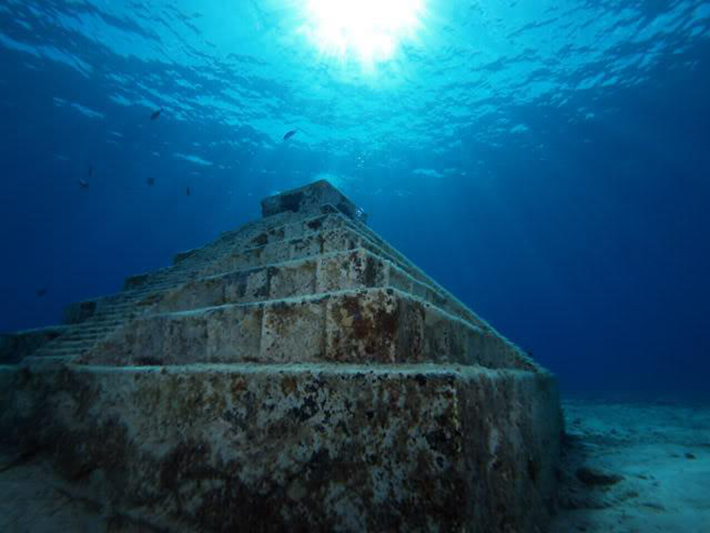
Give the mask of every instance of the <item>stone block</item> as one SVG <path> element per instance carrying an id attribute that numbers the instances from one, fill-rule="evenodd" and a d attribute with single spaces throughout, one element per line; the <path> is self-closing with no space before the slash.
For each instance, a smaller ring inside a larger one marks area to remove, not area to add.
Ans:
<path id="1" fill-rule="evenodd" d="M 21 361 L 25 357 L 33 353 L 50 342 L 67 332 L 70 328 L 67 326 L 50 326 L 50 327 L 21 331 L 14 333 L 0 334 L 0 365 L 7 364 L 15 364 Z"/>
<path id="2" fill-rule="evenodd" d="M 362 249 L 357 249 L 350 252 L 322 256 L 319 261 L 318 278 L 316 284 L 316 292 L 321 293 L 342 290 L 381 287 L 387 286 L 389 267 L 388 263 Z"/>
<path id="3" fill-rule="evenodd" d="M 316 284 L 317 260 L 304 260 L 306 261 L 293 262 L 273 267 L 268 267 L 269 279 L 269 298 L 275 300 L 316 294 Z"/>
<path id="4" fill-rule="evenodd" d="M 306 258 L 314 257 L 325 252 L 323 247 L 324 237 L 320 234 L 312 234 L 301 238 L 288 241 L 289 246 L 288 251 L 288 256 L 283 260 L 298 260 Z"/>
<path id="5" fill-rule="evenodd" d="M 481 332 L 445 313 L 430 304 L 425 307 L 424 332 L 426 360 L 433 362 L 453 362 L 463 364 L 474 364 L 479 363 L 479 359 L 473 359 L 473 355 L 468 352 L 468 338 L 480 337 Z"/>
<path id="6" fill-rule="evenodd" d="M 260 531 L 476 531 L 496 533 L 544 531 L 549 521 L 562 426 L 554 380 L 547 374 L 486 370 L 470 367 L 416 365 L 410 368 L 346 365 L 269 365 L 193 366 L 151 370 L 66 367 L 54 372 L 0 371 L 0 432 L 20 449 L 47 450 L 57 473 L 89 502 L 108 497 L 113 510 L 128 512 L 151 528 L 177 532 Z"/>
<path id="7" fill-rule="evenodd" d="M 193 249 L 186 251 L 177 253 L 173 258 L 173 264 L 177 265 L 188 259 L 196 257 L 196 256 L 200 249 Z"/>
<path id="8" fill-rule="evenodd" d="M 298 363 L 318 361 L 352 363 L 430 363 L 479 365 L 491 368 L 518 368 L 538 372 L 536 365 L 520 360 L 520 352 L 515 346 L 490 330 L 483 330 L 405 293 L 389 288 L 372 288 L 340 291 L 320 295 L 270 300 L 265 303 L 231 304 L 188 311 L 142 316 L 125 325 L 122 329 L 76 361 L 82 364 L 105 364 L 128 365 L 156 364 L 167 365 L 214 362 L 285 362 Z M 291 275 L 313 276 L 314 264 L 304 262 Z"/>
<path id="9" fill-rule="evenodd" d="M 178 365 L 194 362 L 206 363 L 211 362 L 227 363 L 259 360 L 263 311 L 263 305 L 227 305 L 195 311 L 172 313 L 142 317 L 135 319 L 77 359 L 76 364 L 131 366 Z"/>
<path id="10" fill-rule="evenodd" d="M 415 296 L 421 296 L 425 293 L 417 294 L 415 286 L 421 285 L 405 272 L 390 262 L 389 262 L 389 267 L 387 271 L 387 286 Z"/>
<path id="11" fill-rule="evenodd" d="M 180 311 L 220 305 L 225 303 L 226 297 L 225 293 L 229 285 L 228 283 L 218 279 L 207 278 L 196 281 L 190 281 L 175 289 L 170 290 L 163 293 L 158 297 L 153 305 L 152 312 L 161 313 L 175 311 Z"/>
<path id="12" fill-rule="evenodd" d="M 352 230 L 344 229 L 337 229 L 324 231 L 319 235 L 322 243 L 320 253 L 322 254 L 339 252 L 353 250 L 361 247 L 362 239 L 360 235 Z"/>
<path id="13" fill-rule="evenodd" d="M 325 360 L 325 321 L 326 299 L 315 299 L 271 302 L 264 306 L 264 315 L 260 362 L 308 362 Z"/>
<path id="14" fill-rule="evenodd" d="M 79 324 L 94 315 L 97 309 L 97 302 L 93 300 L 87 300 L 89 301 L 84 301 L 72 303 L 64 308 L 62 323 L 68 325 Z"/>
<path id="15" fill-rule="evenodd" d="M 333 296 L 328 299 L 326 330 L 326 356 L 329 361 L 350 362 L 361 362 L 394 363 L 397 358 L 397 343 L 400 324 L 399 301 L 393 291 L 376 290 L 372 291 L 361 290 Z"/>
<path id="16" fill-rule="evenodd" d="M 225 296 L 224 303 L 236 303 L 260 301 L 269 297 L 270 285 L 270 280 L 268 268 L 258 268 L 258 269 L 229 273 L 225 275 L 213 278 L 224 285 L 225 291 Z"/>
<path id="17" fill-rule="evenodd" d="M 367 219 L 366 214 L 328 182 L 323 179 L 303 187 L 288 191 L 263 199 L 261 203 L 263 217 L 268 217 L 285 212 L 291 212 L 305 214 L 319 211 L 322 206 L 331 205 L 345 215 L 364 224 Z"/>
<path id="18" fill-rule="evenodd" d="M 147 272 L 142 274 L 134 275 L 129 277 L 125 279 L 124 284 L 124 290 L 132 290 L 137 289 L 141 287 L 147 283 L 150 275 Z"/>
<path id="19" fill-rule="evenodd" d="M 334 229 L 351 228 L 352 226 L 341 214 L 336 212 L 303 219 L 292 220 L 285 224 L 274 227 L 264 227 L 263 231 L 253 236 L 249 239 L 244 247 L 249 248 L 261 247 L 269 244 L 303 238 L 325 230 Z"/>
<path id="20" fill-rule="evenodd" d="M 207 338 L 206 357 L 202 362 L 214 362 L 225 363 L 258 361 L 261 350 L 264 307 L 260 305 L 245 305 L 243 306 L 224 306 L 208 310 L 206 318 L 207 326 L 206 330 Z M 196 359 L 188 352 L 184 363 L 188 363 Z"/>

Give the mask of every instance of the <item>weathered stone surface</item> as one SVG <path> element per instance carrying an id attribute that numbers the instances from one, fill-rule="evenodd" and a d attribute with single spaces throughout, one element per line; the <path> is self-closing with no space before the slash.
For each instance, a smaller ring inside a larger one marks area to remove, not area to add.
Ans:
<path id="1" fill-rule="evenodd" d="M 490 370 L 467 366 L 422 365 L 372 368 L 349 365 L 253 365 L 199 366 L 152 369 L 77 368 L 45 373 L 0 371 L 0 403 L 3 407 L 0 428 L 16 445 L 52 455 L 58 473 L 89 498 L 106 498 L 127 514 L 171 531 L 536 531 L 546 523 L 554 484 L 553 460 L 559 444 L 560 422 L 554 383 L 549 374 Z"/>
<path id="2" fill-rule="evenodd" d="M 86 301 L 76 302 L 69 305 L 65 308 L 63 316 L 63 324 L 79 324 L 94 315 L 97 309 L 97 301 L 90 300 Z"/>
<path id="3" fill-rule="evenodd" d="M 51 327 L 21 331 L 16 333 L 6 334 L 0 334 L 0 364 L 14 364 L 19 362 L 25 357 L 31 354 L 49 342 L 57 338 L 65 332 L 66 328 L 62 326 L 53 326 Z"/>
<path id="4" fill-rule="evenodd" d="M 262 202 L 262 215 L 267 217 L 287 211 L 303 213 L 308 213 L 324 204 L 330 204 L 342 213 L 353 219 L 366 222 L 366 214 L 325 180 L 321 180 L 309 185 L 265 198 Z"/>
<path id="5" fill-rule="evenodd" d="M 421 362 L 455 363 L 500 368 L 512 368 L 538 372 L 539 368 L 515 347 L 490 331 L 480 329 L 415 298 L 394 289 L 376 288 L 334 292 L 325 295 L 248 304 L 231 304 L 194 310 L 139 317 L 91 350 L 75 359 L 74 363 L 124 365 L 170 365 L 191 363 L 281 362 L 406 363 Z"/>
<path id="6" fill-rule="evenodd" d="M 545 529 L 554 495 L 554 464 L 559 450 L 561 419 L 553 377 L 365 225 L 363 212 L 329 185 L 321 182 L 263 201 L 264 218 L 223 234 L 205 247 L 178 254 L 170 267 L 128 278 L 121 293 L 71 306 L 57 335 L 21 333 L 0 338 L 0 441 L 22 455 L 40 454 L 51 459 L 67 484 L 65 490 L 148 527 L 172 531 L 404 531 L 537 532 Z"/>
<path id="7" fill-rule="evenodd" d="M 155 301 L 154 312 L 177 311 L 235 303 L 248 303 L 326 293 L 340 290 L 383 287 L 390 287 L 419 297 L 426 302 L 434 304 L 446 311 L 485 329 L 491 328 L 455 300 L 448 297 L 436 288 L 414 279 L 390 261 L 362 248 L 357 248 L 350 251 L 325 254 L 298 260 L 218 274 L 200 278 L 163 293 Z"/>

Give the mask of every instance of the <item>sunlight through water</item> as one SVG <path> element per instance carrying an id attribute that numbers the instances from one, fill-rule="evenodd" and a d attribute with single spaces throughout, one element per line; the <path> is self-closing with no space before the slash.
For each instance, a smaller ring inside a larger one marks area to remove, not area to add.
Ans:
<path id="1" fill-rule="evenodd" d="M 304 32 L 322 54 L 346 61 L 354 58 L 363 65 L 368 67 L 393 58 L 402 42 L 413 38 L 421 25 L 424 12 L 424 0 L 307 0 L 304 7 L 307 21 L 303 29 Z"/>

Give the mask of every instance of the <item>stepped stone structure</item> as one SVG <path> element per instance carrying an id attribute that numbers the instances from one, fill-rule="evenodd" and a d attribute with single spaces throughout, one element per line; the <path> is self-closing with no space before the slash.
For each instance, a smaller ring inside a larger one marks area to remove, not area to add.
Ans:
<path id="1" fill-rule="evenodd" d="M 554 501 L 555 469 L 563 427 L 554 378 L 367 227 L 365 213 L 329 184 L 322 181 L 263 200 L 263 218 L 227 233 L 203 248 L 178 254 L 169 268 L 128 278 L 121 293 L 69 306 L 64 325 L 0 337 L 0 440 L 22 457 L 47 457 L 72 493 L 106 506 L 104 511 L 161 531 L 421 531 L 544 532 Z"/>

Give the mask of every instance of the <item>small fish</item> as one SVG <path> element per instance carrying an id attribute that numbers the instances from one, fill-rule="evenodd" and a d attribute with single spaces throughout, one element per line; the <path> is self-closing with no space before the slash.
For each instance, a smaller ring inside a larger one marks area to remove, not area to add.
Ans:
<path id="1" fill-rule="evenodd" d="M 292 137 L 297 133 L 297 130 L 290 130 L 284 135 L 283 139 L 284 141 L 287 140 Z"/>
<path id="2" fill-rule="evenodd" d="M 155 178 L 151 177 L 148 177 L 146 181 L 148 186 L 153 186 L 155 183 Z"/>
<path id="3" fill-rule="evenodd" d="M 150 118 L 151 120 L 155 120 L 159 118 L 163 110 L 163 108 L 159 108 L 161 109 L 157 110 L 151 114 Z"/>
<path id="4" fill-rule="evenodd" d="M 87 180 L 79 179 L 78 182 L 79 185 L 82 190 L 88 190 L 89 188 L 89 183 Z"/>
<path id="5" fill-rule="evenodd" d="M 41 288 L 36 291 L 36 295 L 37 297 L 41 297 L 45 296 L 48 292 L 48 289 L 46 288 Z"/>
<path id="6" fill-rule="evenodd" d="M 189 186 L 187 186 L 185 192 L 186 196 L 191 196 L 191 190 Z"/>
<path id="7" fill-rule="evenodd" d="M 93 174 L 94 170 L 92 165 L 89 165 L 88 171 L 88 175 L 89 177 L 93 177 Z"/>

